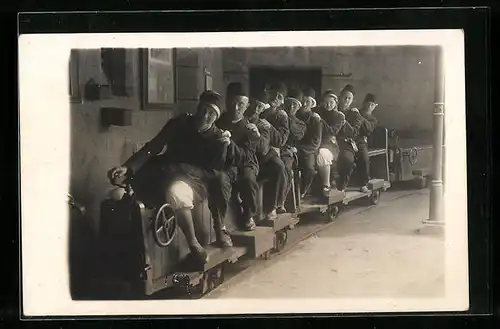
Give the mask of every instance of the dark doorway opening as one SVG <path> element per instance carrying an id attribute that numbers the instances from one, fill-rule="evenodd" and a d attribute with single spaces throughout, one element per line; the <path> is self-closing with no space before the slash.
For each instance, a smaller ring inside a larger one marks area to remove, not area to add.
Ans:
<path id="1" fill-rule="evenodd" d="M 277 82 L 281 82 L 285 84 L 288 89 L 293 88 L 299 88 L 304 91 L 307 88 L 312 88 L 316 91 L 317 98 L 321 92 L 322 72 L 322 68 L 310 68 L 282 67 L 267 67 L 261 66 L 259 67 L 249 67 L 249 84 L 250 92 L 253 93 L 258 92 Z"/>

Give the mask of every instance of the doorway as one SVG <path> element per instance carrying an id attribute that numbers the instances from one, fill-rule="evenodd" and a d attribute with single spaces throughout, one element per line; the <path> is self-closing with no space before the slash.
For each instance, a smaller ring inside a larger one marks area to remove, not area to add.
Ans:
<path id="1" fill-rule="evenodd" d="M 275 83 L 280 82 L 286 85 L 288 89 L 294 88 L 298 88 L 303 91 L 307 88 L 311 88 L 315 90 L 317 98 L 321 92 L 322 72 L 322 68 L 306 68 L 261 66 L 259 67 L 249 67 L 249 84 L 250 92 L 253 94 L 269 87 Z"/>

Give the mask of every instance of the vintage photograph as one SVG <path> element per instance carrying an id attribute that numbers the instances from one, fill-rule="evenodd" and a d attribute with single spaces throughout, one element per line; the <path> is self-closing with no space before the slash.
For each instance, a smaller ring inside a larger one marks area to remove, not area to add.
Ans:
<path id="1" fill-rule="evenodd" d="M 464 134 L 464 126 L 448 127 L 447 118 L 450 63 L 446 44 L 433 43 L 377 44 L 375 39 L 365 38 L 366 44 L 314 45 L 283 40 L 282 44 L 241 46 L 180 46 L 173 43 L 165 46 L 104 44 L 100 46 L 67 48 L 66 76 L 69 159 L 67 194 L 67 273 L 69 294 L 72 301 L 116 302 L 143 301 L 195 300 L 207 303 L 248 299 L 259 305 L 280 299 L 299 306 L 308 299 L 361 300 L 437 300 L 449 298 L 450 257 L 459 258 L 467 268 L 466 213 L 460 214 L 455 224 L 449 224 L 446 194 L 450 168 L 444 155 L 449 154 L 446 134 Z M 466 254 L 452 256 L 447 252 L 456 230 L 463 230 L 456 236 Z M 466 304 L 468 287 L 459 287 Z"/>

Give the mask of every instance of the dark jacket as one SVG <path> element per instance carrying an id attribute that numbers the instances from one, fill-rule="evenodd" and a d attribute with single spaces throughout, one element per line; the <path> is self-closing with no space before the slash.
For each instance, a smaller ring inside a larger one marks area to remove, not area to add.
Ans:
<path id="1" fill-rule="evenodd" d="M 322 138 L 322 126 L 321 117 L 315 112 L 310 111 L 306 112 L 300 111 L 297 114 L 297 118 L 301 120 L 305 124 L 306 128 L 305 133 L 303 137 L 298 144 L 297 149 L 304 154 L 313 154 L 317 152 L 320 146 Z"/>
<path id="2" fill-rule="evenodd" d="M 269 108 L 262 113 L 261 112 L 260 118 L 267 120 L 271 124 L 270 135 L 270 140 L 271 146 L 275 148 L 280 150 L 284 146 L 288 139 L 289 132 L 289 121 L 288 116 L 284 110 L 278 109 Z"/>
<path id="3" fill-rule="evenodd" d="M 193 116 L 189 114 L 184 114 L 168 121 L 158 134 L 125 162 L 124 166 L 128 167 L 133 173 L 137 172 L 151 157 L 158 157 L 159 163 L 168 163 L 187 164 L 210 170 L 221 170 L 224 168 L 226 161 L 234 161 L 227 158 L 228 150 L 226 146 L 216 139 L 221 137 L 222 131 L 214 125 L 208 131 L 201 133 L 196 129 Z M 160 155 L 165 146 L 167 147 L 165 152 Z"/>
<path id="4" fill-rule="evenodd" d="M 252 115 L 254 116 L 248 117 L 249 122 L 254 123 L 258 127 L 260 134 L 260 138 L 257 145 L 256 150 L 257 158 L 260 164 L 264 161 L 269 157 L 269 153 L 271 149 L 271 142 L 270 138 L 271 128 L 267 128 L 262 124 L 262 120 L 256 115 Z"/>
<path id="5" fill-rule="evenodd" d="M 144 202 L 158 205 L 165 201 L 164 198 L 165 188 L 170 185 L 172 181 L 180 177 L 185 178 L 192 189 L 196 200 L 200 200 L 204 198 L 208 181 L 218 171 L 225 170 L 227 163 L 236 161 L 228 151 L 233 147 L 227 146 L 219 141 L 222 131 L 214 125 L 207 131 L 200 133 L 197 129 L 194 121 L 194 117 L 188 114 L 184 114 L 168 121 L 158 134 L 125 162 L 124 166 L 130 169 L 127 176 L 134 190 Z M 161 153 L 166 147 L 166 151 L 162 155 Z"/>
<path id="6" fill-rule="evenodd" d="M 368 138 L 373 132 L 379 122 L 377 120 L 373 115 L 366 113 L 361 112 L 361 123 L 358 134 L 355 140 L 358 145 L 365 144 L 367 144 Z"/>
<path id="7" fill-rule="evenodd" d="M 327 111 L 322 107 L 318 107 L 316 110 L 322 119 L 322 136 L 321 147 L 331 147 L 331 145 L 336 143 L 340 149 L 345 149 L 354 150 L 349 140 L 354 140 L 358 133 L 360 122 L 359 124 L 354 120 L 352 120 L 353 124 L 347 119 L 348 115 L 346 115 L 346 121 L 342 124 L 342 117 L 339 111 Z"/>
<path id="8" fill-rule="evenodd" d="M 216 126 L 231 133 L 231 140 L 233 141 L 227 151 L 229 161 L 226 163 L 227 167 L 235 167 L 239 168 L 250 167 L 254 169 L 258 172 L 258 162 L 256 154 L 259 142 L 259 138 L 251 134 L 251 133 L 246 126 L 249 122 L 247 118 L 242 118 L 239 122 L 233 123 L 229 114 L 225 113 L 216 121 Z"/>
<path id="9" fill-rule="evenodd" d="M 297 117 L 289 117 L 289 132 L 287 141 L 281 150 L 281 157 L 291 157 L 293 153 L 292 151 L 292 147 L 299 149 L 300 143 L 304 136 L 306 132 L 306 124 Z"/>

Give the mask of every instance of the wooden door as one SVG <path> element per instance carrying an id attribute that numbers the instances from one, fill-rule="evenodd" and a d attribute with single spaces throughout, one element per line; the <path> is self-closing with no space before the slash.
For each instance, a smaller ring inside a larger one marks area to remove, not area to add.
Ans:
<path id="1" fill-rule="evenodd" d="M 317 98 L 321 92 L 321 88 L 322 72 L 321 68 L 288 68 L 266 67 L 249 67 L 250 92 L 254 93 L 266 88 L 275 83 L 280 82 L 284 83 L 288 89 L 293 88 L 297 88 L 304 90 L 307 88 L 314 88 Z"/>

